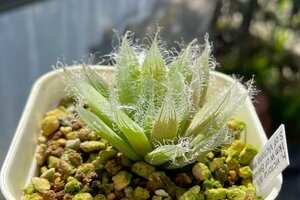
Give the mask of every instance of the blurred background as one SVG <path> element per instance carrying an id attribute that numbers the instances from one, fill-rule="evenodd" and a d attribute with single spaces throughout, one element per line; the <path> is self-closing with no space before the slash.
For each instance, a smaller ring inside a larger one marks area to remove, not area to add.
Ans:
<path id="1" fill-rule="evenodd" d="M 127 30 L 132 30 L 137 38 L 144 38 L 147 32 L 154 32 L 157 28 L 157 24 L 163 28 L 161 32 L 162 38 L 167 41 L 169 47 L 177 46 L 174 41 L 182 41 L 188 42 L 197 37 L 202 42 L 204 34 L 208 32 L 214 45 L 213 53 L 219 64 L 218 71 L 235 74 L 242 77 L 246 80 L 254 76 L 257 87 L 260 91 L 256 98 L 256 108 L 268 137 L 274 132 L 281 123 L 285 123 L 291 164 L 283 173 L 284 179 L 281 191 L 277 199 L 299 199 L 300 191 L 300 74 L 300 0 L 168 0 L 91 0 L 87 1 L 73 0 L 0 0 L 0 139 L 0 168 L 3 162 L 33 82 L 42 74 L 52 70 L 51 66 L 56 64 L 58 60 L 71 64 L 92 53 L 96 55 L 95 63 L 100 56 L 111 52 L 113 47 L 114 29 L 121 35 Z"/>

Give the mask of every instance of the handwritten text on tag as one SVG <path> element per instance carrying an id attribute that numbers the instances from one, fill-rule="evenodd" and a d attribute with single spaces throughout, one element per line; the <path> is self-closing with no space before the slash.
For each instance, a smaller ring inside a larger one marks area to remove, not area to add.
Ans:
<path id="1" fill-rule="evenodd" d="M 289 160 L 284 125 L 281 125 L 263 147 L 253 160 L 253 183 L 258 193 L 263 190 L 266 185 L 271 181 L 281 172 L 289 165 Z"/>

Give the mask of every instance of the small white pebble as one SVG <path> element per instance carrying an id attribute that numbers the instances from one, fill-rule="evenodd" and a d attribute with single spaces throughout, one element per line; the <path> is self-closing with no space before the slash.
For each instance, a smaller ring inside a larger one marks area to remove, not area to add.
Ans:
<path id="1" fill-rule="evenodd" d="M 164 197 L 169 197 L 169 195 L 165 190 L 161 189 L 157 190 L 155 192 L 156 195 Z"/>
<path id="2" fill-rule="evenodd" d="M 78 139 L 71 140 L 67 140 L 65 147 L 66 148 L 73 149 L 74 150 L 78 150 L 80 148 L 80 144 L 81 144 L 80 140 L 77 138 Z"/>

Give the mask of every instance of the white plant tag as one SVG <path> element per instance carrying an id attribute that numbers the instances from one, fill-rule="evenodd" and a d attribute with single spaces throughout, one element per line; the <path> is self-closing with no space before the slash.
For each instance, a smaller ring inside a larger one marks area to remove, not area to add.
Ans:
<path id="1" fill-rule="evenodd" d="M 277 177 L 279 173 L 283 171 L 289 164 L 288 150 L 287 147 L 285 131 L 284 125 L 282 124 L 271 137 L 256 156 L 253 160 L 253 183 L 255 187 L 258 194 L 261 195 L 269 191 L 264 191 L 265 187 L 275 178 Z"/>

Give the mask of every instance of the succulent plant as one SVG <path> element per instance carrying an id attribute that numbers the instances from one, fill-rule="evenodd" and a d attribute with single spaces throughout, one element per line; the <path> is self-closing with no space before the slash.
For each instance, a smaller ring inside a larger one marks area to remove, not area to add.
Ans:
<path id="1" fill-rule="evenodd" d="M 238 80 L 231 85 L 220 88 L 213 97 L 207 92 L 210 85 L 211 73 L 215 66 L 215 61 L 211 55 L 212 47 L 206 34 L 204 45 L 200 45 L 196 40 L 182 48 L 178 54 L 173 52 L 172 56 L 166 56 L 168 51 L 160 40 L 157 33 L 151 40 L 150 48 L 146 48 L 133 42 L 131 33 L 127 32 L 121 40 L 121 44 L 113 55 L 116 83 L 113 87 L 97 74 L 96 70 L 84 64 L 80 72 L 74 73 L 64 67 L 66 83 L 77 101 L 77 111 L 78 115 L 86 125 L 94 131 L 129 158 L 136 161 L 143 160 L 153 165 L 159 165 L 165 168 L 178 168 L 194 162 L 202 158 L 210 151 L 225 143 L 232 141 L 235 131 L 228 128 L 227 123 L 249 95 L 249 90 L 240 90 L 241 85 Z"/>

